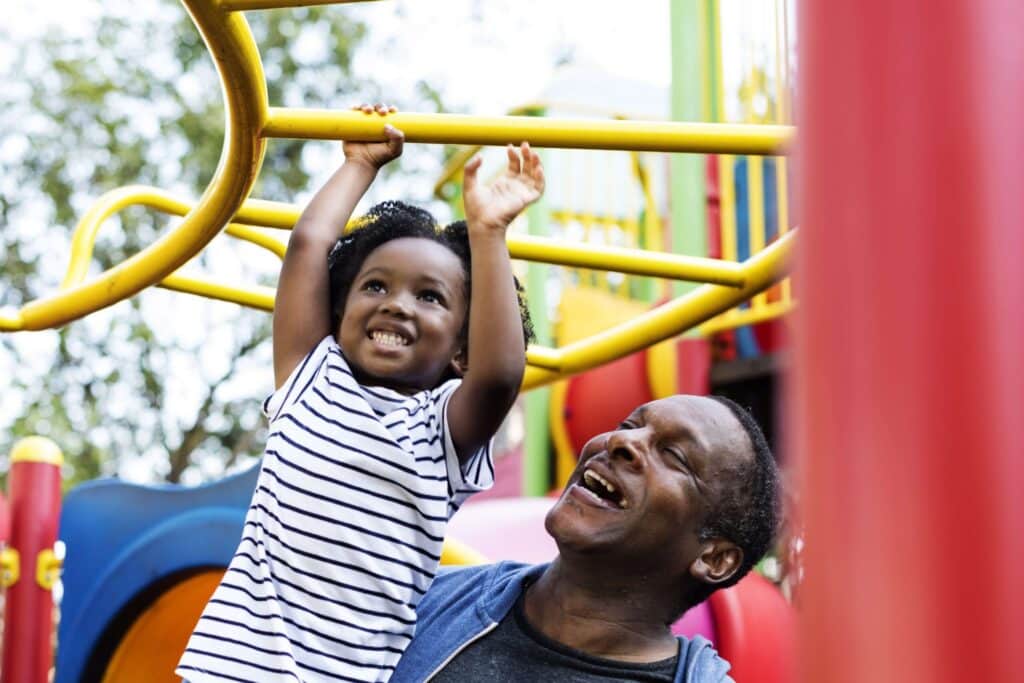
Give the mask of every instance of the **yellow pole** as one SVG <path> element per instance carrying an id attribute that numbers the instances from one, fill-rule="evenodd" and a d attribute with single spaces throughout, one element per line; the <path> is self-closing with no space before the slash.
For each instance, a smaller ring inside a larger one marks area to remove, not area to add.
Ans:
<path id="1" fill-rule="evenodd" d="M 785 126 L 678 122 L 541 118 L 524 116 L 484 117 L 450 114 L 397 113 L 382 117 L 345 110 L 272 108 L 261 131 L 265 137 L 349 140 L 384 140 L 383 127 L 387 122 L 403 130 L 407 141 L 452 144 L 499 145 L 517 144 L 525 140 L 537 147 L 547 147 L 670 152 L 731 153 L 766 155 L 786 153 L 794 135 L 793 129 Z"/>

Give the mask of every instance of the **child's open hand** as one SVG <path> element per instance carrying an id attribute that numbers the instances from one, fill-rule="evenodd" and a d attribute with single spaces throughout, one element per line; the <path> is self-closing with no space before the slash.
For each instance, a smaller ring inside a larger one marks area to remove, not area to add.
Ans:
<path id="1" fill-rule="evenodd" d="M 467 224 L 470 229 L 506 229 L 511 222 L 524 208 L 538 199 L 544 190 L 545 183 L 542 165 L 539 156 L 531 150 L 528 143 L 523 142 L 519 151 L 512 145 L 507 146 L 509 163 L 505 172 L 488 185 L 478 185 L 477 174 L 482 159 L 478 156 L 466 165 L 464 171 L 464 202 Z"/>
<path id="2" fill-rule="evenodd" d="M 343 149 L 347 161 L 367 164 L 376 170 L 402 154 L 404 139 L 404 134 L 399 130 L 388 124 L 383 128 L 388 140 L 381 142 L 343 142 Z M 364 103 L 352 108 L 362 112 L 367 115 L 371 115 L 376 112 L 380 117 L 396 112 L 396 107 L 378 103 L 373 106 Z"/>

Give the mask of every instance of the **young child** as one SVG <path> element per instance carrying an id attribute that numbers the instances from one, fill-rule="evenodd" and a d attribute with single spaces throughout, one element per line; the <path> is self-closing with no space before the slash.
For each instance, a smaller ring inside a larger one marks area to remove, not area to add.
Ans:
<path id="1" fill-rule="evenodd" d="M 341 237 L 350 215 L 382 166 L 402 153 L 403 133 L 388 125 L 386 142 L 344 144 L 345 162 L 304 210 L 292 234 L 279 280 L 273 326 L 275 391 L 264 404 L 271 430 L 239 549 L 194 630 L 176 673 L 192 683 L 215 681 L 386 681 L 415 631 L 417 605 L 436 572 L 447 520 L 471 493 L 490 487 L 494 475 L 488 444 L 517 396 L 525 364 L 524 345 L 530 329 L 512 272 L 505 237 L 509 223 L 544 190 L 542 163 L 525 142 L 519 151 L 509 146 L 507 171 L 488 186 L 477 184 L 478 158 L 466 166 L 464 185 L 465 221 L 440 229 L 427 212 L 393 201 L 373 207 L 361 227 Z M 395 110 L 379 105 L 362 111 L 385 115 Z"/>

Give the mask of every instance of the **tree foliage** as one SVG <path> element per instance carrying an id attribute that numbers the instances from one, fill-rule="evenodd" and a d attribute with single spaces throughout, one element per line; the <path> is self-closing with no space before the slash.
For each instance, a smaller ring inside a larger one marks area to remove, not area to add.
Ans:
<path id="1" fill-rule="evenodd" d="M 56 289 L 63 276 L 73 227 L 90 203 L 104 192 L 126 184 L 150 184 L 197 198 L 209 180 L 222 152 L 224 117 L 220 86 L 204 44 L 180 5 L 166 0 L 142 13 L 108 4 L 111 11 L 84 26 L 51 28 L 41 35 L 18 35 L 0 28 L 1 72 L 8 87 L 0 92 L 0 305 L 14 308 Z M 55 331 L 0 335 L 0 373 L 9 375 L 0 404 L 0 454 L 6 454 L 16 439 L 33 433 L 51 437 L 61 446 L 68 464 L 64 477 L 68 485 L 104 474 L 146 479 L 153 472 L 168 481 L 200 481 L 247 462 L 260 453 L 263 435 L 258 401 L 270 388 L 269 315 L 157 290 L 149 291 Z M 336 8 L 309 8 L 253 13 L 246 15 L 261 50 L 271 105 L 335 106 L 377 99 L 377 86 L 353 73 L 353 58 L 368 28 Z M 105 224 L 95 247 L 93 275 L 141 250 L 178 220 L 140 209 L 127 209 Z M 309 186 L 311 173 L 305 141 L 272 141 L 253 196 L 289 201 Z M 234 280 L 273 282 L 277 265 L 247 245 L 233 245 L 218 236 L 198 267 L 218 266 Z M 424 83 L 418 102 L 432 97 L 440 108 L 438 93 Z"/>

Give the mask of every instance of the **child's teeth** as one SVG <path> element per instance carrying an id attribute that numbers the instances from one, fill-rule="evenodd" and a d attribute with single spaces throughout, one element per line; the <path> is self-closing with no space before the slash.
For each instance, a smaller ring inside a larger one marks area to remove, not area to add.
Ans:
<path id="1" fill-rule="evenodd" d="M 405 342 L 404 338 L 397 334 L 388 332 L 375 331 L 372 336 L 374 340 L 384 345 L 397 346 L 404 346 Z"/>

